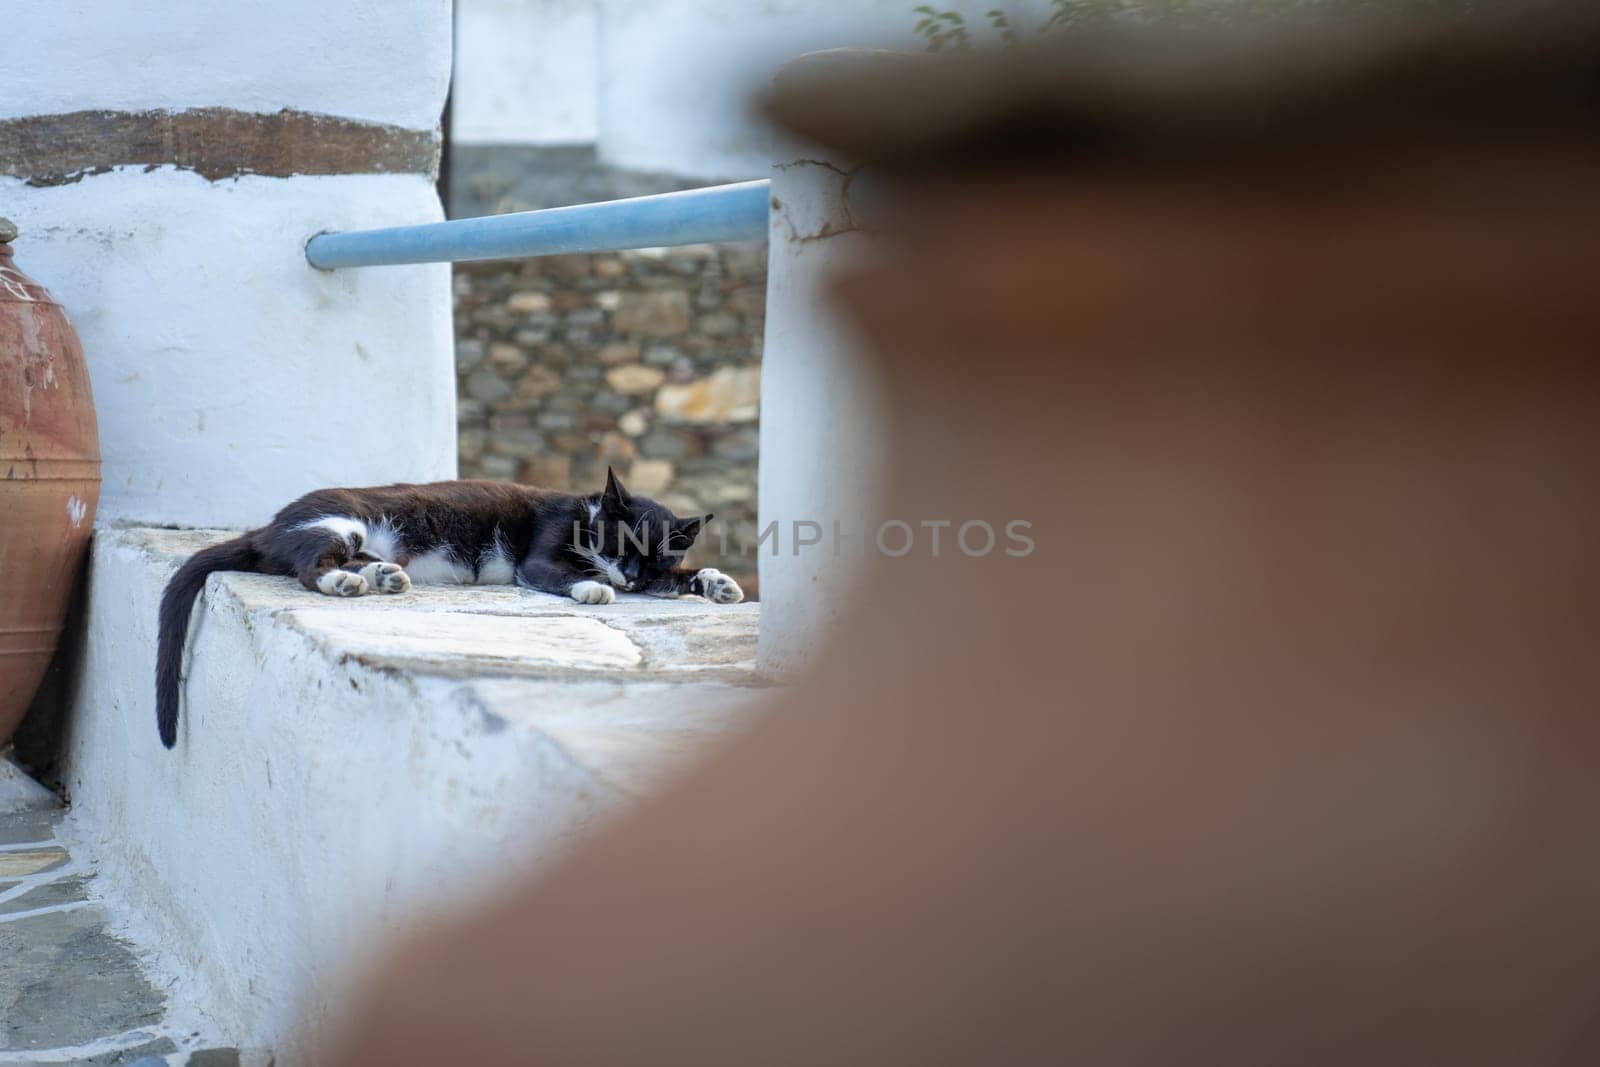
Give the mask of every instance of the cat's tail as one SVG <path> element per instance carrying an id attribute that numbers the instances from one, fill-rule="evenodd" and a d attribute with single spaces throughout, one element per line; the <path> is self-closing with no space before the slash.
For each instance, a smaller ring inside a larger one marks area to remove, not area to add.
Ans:
<path id="1" fill-rule="evenodd" d="M 182 565 L 168 583 L 159 609 L 159 634 L 156 673 L 157 722 L 161 743 L 170 750 L 176 744 L 179 707 L 180 671 L 192 606 L 211 573 L 219 571 L 255 571 L 258 558 L 249 533 L 232 540 L 201 550 Z"/>

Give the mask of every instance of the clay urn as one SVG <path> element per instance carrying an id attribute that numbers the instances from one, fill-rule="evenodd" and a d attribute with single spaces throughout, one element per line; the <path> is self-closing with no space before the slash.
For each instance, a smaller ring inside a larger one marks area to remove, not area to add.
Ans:
<path id="1" fill-rule="evenodd" d="M 18 233 L 11 221 L 0 218 L 0 480 L 0 577 L 6 589 L 0 600 L 0 746 L 8 741 L 27 709 L 56 650 L 71 593 L 83 567 L 95 516 L 101 480 L 99 443 L 90 381 L 79 339 L 63 308 L 48 291 L 15 266 L 11 243 Z"/>

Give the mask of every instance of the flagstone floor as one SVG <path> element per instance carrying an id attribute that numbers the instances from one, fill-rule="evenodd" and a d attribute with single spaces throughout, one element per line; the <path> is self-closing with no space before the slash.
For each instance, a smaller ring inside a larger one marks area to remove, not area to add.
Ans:
<path id="1" fill-rule="evenodd" d="M 95 899 L 93 871 L 75 857 L 56 835 L 66 813 L 52 796 L 27 780 L 0 753 L 0 1065 L 191 1065 L 199 1067 L 271 1063 L 267 1056 L 243 1057 L 235 1049 L 197 1048 L 201 1034 L 172 1031 L 166 995 L 151 980 L 133 947 L 113 934 L 103 904 Z"/>

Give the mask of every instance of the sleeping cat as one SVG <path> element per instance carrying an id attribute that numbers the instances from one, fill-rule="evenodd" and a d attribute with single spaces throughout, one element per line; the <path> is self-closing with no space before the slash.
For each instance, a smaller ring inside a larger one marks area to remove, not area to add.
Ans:
<path id="1" fill-rule="evenodd" d="M 744 599 L 739 585 L 716 569 L 689 570 L 676 566 L 711 515 L 681 519 L 653 500 L 629 493 L 609 468 L 604 492 L 583 496 L 496 482 L 470 481 L 313 491 L 282 509 L 269 525 L 194 554 L 172 577 L 161 600 L 156 678 L 158 727 L 162 743 L 170 749 L 176 742 L 181 658 L 193 602 L 213 571 L 240 571 L 296 576 L 306 588 L 334 597 L 407 592 L 412 583 L 509 584 L 571 598 L 581 604 L 610 604 L 617 589 L 661 596 L 697 595 L 727 605 Z"/>

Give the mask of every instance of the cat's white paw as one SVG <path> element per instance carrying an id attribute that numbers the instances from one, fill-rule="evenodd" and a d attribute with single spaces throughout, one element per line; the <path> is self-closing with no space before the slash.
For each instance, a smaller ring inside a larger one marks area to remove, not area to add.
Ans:
<path id="1" fill-rule="evenodd" d="M 713 602 L 721 604 L 734 604 L 743 600 L 744 596 L 741 588 L 732 578 L 713 568 L 706 568 L 697 572 L 696 579 L 704 597 Z"/>
<path id="2" fill-rule="evenodd" d="M 359 573 L 372 590 L 381 593 L 397 594 L 409 591 L 411 584 L 409 577 L 398 564 L 387 562 L 374 562 L 363 566 Z"/>
<path id="3" fill-rule="evenodd" d="M 570 596 L 577 602 L 581 604 L 609 604 L 614 602 L 616 598 L 615 591 L 611 586 L 591 580 L 584 580 L 573 585 L 570 591 Z"/>
<path id="4" fill-rule="evenodd" d="M 325 595 L 351 597 L 360 596 L 368 593 L 368 583 L 360 574 L 335 569 L 323 573 L 317 580 L 318 590 Z"/>

